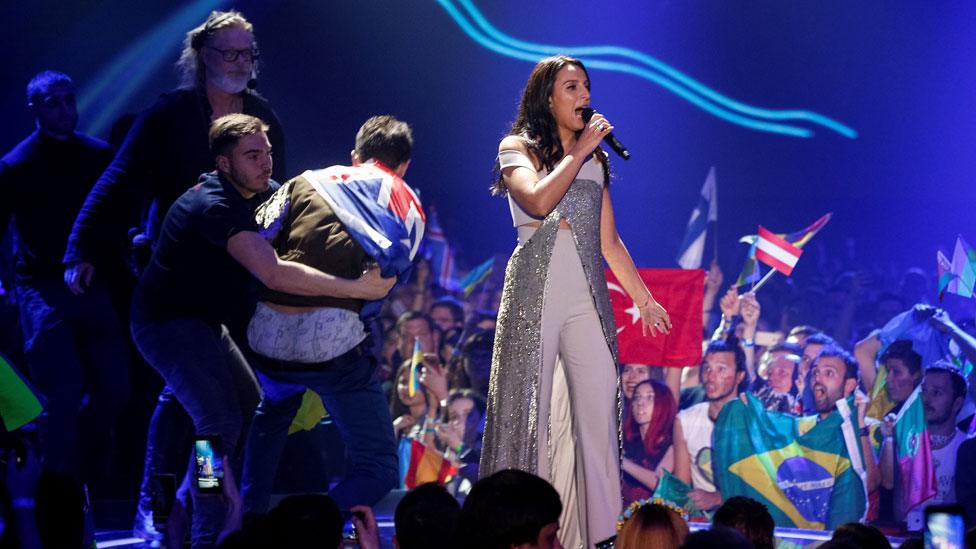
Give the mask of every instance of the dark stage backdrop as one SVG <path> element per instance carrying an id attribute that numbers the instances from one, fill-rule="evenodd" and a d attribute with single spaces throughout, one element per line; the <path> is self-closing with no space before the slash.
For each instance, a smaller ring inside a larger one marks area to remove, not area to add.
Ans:
<path id="1" fill-rule="evenodd" d="M 589 56 L 645 73 L 591 69 L 593 104 L 616 123 L 617 134 L 634 153 L 631 162 L 614 159 L 613 196 L 618 226 L 639 266 L 672 267 L 687 221 L 710 166 L 718 173 L 720 256 L 728 278 L 737 273 L 746 249 L 735 241 L 761 224 L 780 232 L 796 231 L 829 210 L 835 218 L 817 240 L 831 254 L 845 254 L 854 247 L 860 262 L 891 262 L 934 270 L 935 249 L 950 251 L 957 232 L 976 242 L 974 174 L 976 170 L 976 2 L 947 3 L 828 0 L 815 2 L 636 1 L 547 1 L 476 0 L 471 6 L 504 35 L 527 42 L 560 46 L 613 45 L 652 57 L 667 67 L 652 69 L 638 57 Z M 524 45 L 499 46 L 502 38 L 482 34 L 478 44 L 449 11 L 476 30 L 472 12 L 459 2 L 406 0 L 207 1 L 33 0 L 0 5 L 0 51 L 4 52 L 0 93 L 0 149 L 7 150 L 32 129 L 22 90 L 32 74 L 48 67 L 72 74 L 80 88 L 82 128 L 104 137 L 114 117 L 141 109 L 177 82 L 173 68 L 183 34 L 215 7 L 240 9 L 254 22 L 262 56 L 259 90 L 272 101 L 286 128 L 289 172 L 347 162 L 356 129 L 370 115 L 390 112 L 412 123 L 417 144 L 407 181 L 421 189 L 425 203 L 437 205 L 447 236 L 460 246 L 461 260 L 470 265 L 513 247 L 515 239 L 505 201 L 487 194 L 498 139 L 507 131 L 532 63 L 512 56 L 526 55 Z M 712 108 L 707 89 L 758 109 L 803 109 L 823 115 L 857 132 L 854 138 L 809 121 L 779 121 L 813 134 L 805 138 L 751 129 L 719 117 L 675 93 L 668 66 L 708 88 L 685 95 Z"/>

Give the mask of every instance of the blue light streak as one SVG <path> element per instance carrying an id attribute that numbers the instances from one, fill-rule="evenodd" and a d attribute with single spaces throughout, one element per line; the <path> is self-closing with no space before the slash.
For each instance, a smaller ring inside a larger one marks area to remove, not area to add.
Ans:
<path id="1" fill-rule="evenodd" d="M 151 76 L 169 60 L 173 49 L 182 43 L 186 32 L 204 20 L 211 10 L 219 8 L 229 0 L 195 0 L 158 24 L 150 31 L 125 49 L 100 71 L 90 84 L 82 89 L 78 99 L 79 112 L 93 111 L 95 116 L 82 118 L 89 121 L 84 125 L 83 132 L 95 135 L 103 135 L 119 116 L 133 94 L 137 92 Z"/>
<path id="2" fill-rule="evenodd" d="M 817 113 L 805 110 L 771 110 L 746 104 L 723 95 L 664 63 L 642 52 L 620 46 L 559 46 L 533 43 L 519 40 L 505 34 L 493 26 L 469 0 L 457 0 L 474 24 L 468 20 L 451 0 L 437 0 L 439 4 L 471 39 L 487 49 L 514 59 L 535 62 L 545 56 L 562 53 L 580 58 L 590 68 L 630 74 L 657 84 L 710 114 L 735 124 L 755 130 L 797 137 L 809 138 L 814 134 L 813 130 L 798 126 L 768 121 L 805 121 L 833 131 L 850 139 L 857 138 L 857 131 L 837 121 Z M 627 62 L 603 59 L 598 57 L 623 57 Z"/>

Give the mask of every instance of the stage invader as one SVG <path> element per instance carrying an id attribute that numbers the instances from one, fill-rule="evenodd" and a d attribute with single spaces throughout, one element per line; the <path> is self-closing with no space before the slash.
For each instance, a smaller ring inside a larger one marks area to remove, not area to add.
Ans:
<path id="1" fill-rule="evenodd" d="M 247 332 L 251 348 L 261 356 L 251 360 L 265 392 L 247 437 L 243 483 L 245 511 L 267 512 L 274 479 L 290 426 L 308 388 L 318 394 L 344 440 L 347 457 L 346 475 L 329 493 L 343 511 L 357 505 L 373 505 L 397 484 L 398 474 L 396 444 L 386 398 L 373 373 L 377 366 L 368 332 L 369 320 L 377 314 L 381 302 L 354 297 L 304 295 L 294 291 L 264 290 Z M 253 250 L 273 247 L 278 258 L 292 260 L 341 278 L 355 278 L 375 264 L 387 275 L 406 281 L 424 231 L 425 217 L 418 198 L 402 179 L 409 165 L 412 147 L 411 127 L 391 116 L 374 116 L 365 122 L 356 135 L 351 166 L 335 166 L 305 173 L 287 182 L 256 212 L 263 238 L 252 234 Z"/>

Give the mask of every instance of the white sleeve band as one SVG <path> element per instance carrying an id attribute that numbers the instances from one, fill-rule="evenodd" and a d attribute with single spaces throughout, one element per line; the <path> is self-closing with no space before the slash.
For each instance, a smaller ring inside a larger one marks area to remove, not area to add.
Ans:
<path id="1" fill-rule="evenodd" d="M 535 172 L 536 169 L 529 158 L 522 152 L 515 150 L 503 150 L 498 153 L 498 159 L 499 165 L 502 170 L 508 167 L 525 167 Z"/>

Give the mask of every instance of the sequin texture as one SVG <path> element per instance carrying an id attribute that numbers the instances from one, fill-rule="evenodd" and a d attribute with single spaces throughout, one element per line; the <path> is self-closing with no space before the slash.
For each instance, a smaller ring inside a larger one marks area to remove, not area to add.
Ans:
<path id="1" fill-rule="evenodd" d="M 603 187 L 599 182 L 588 179 L 576 179 L 553 210 L 546 216 L 541 225 L 528 240 L 516 247 L 506 269 L 502 301 L 499 309 L 488 394 L 488 408 L 481 461 L 481 475 L 487 475 L 506 468 L 514 468 L 534 473 L 538 471 L 538 434 L 540 428 L 548 430 L 548 423 L 540 427 L 538 418 L 540 372 L 542 365 L 541 327 L 547 274 L 556 235 L 562 218 L 569 222 L 605 337 L 615 364 L 617 359 L 616 329 L 603 269 L 600 241 L 600 221 Z M 618 384 L 618 427 L 620 409 Z"/>

